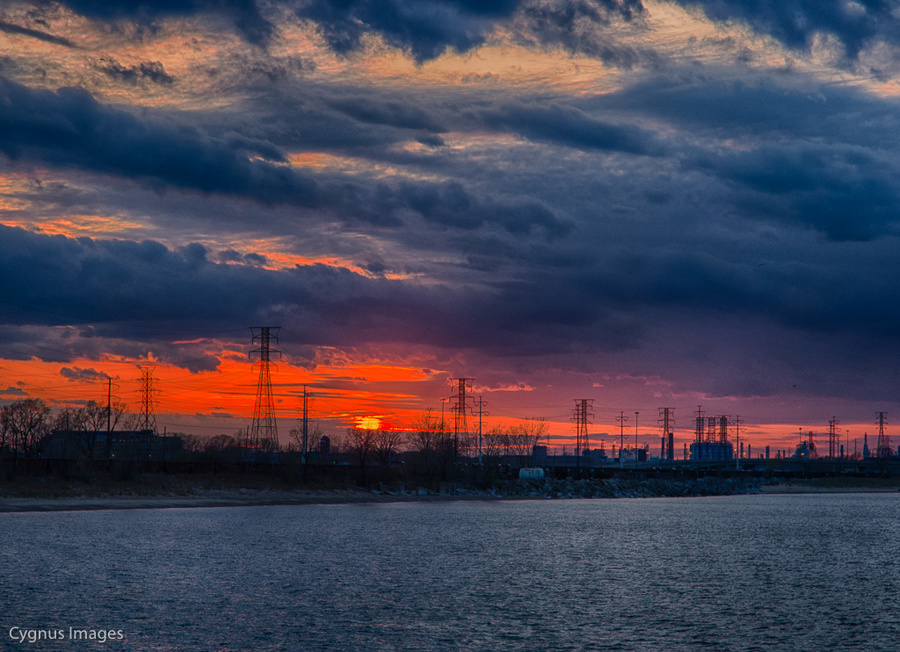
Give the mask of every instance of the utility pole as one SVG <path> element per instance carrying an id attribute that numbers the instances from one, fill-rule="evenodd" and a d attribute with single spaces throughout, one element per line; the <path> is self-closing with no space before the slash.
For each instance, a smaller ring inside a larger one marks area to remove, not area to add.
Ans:
<path id="1" fill-rule="evenodd" d="M 111 431 L 111 415 L 112 381 L 111 377 L 108 377 L 108 389 L 107 412 L 107 438 L 108 442 Z"/>
<path id="2" fill-rule="evenodd" d="M 308 456 L 308 421 L 309 395 L 307 390 L 307 386 L 304 385 L 303 389 L 302 410 L 302 425 L 301 430 L 302 434 L 301 451 L 301 459 L 303 464 L 306 465 Z"/>
<path id="3" fill-rule="evenodd" d="M 256 398 L 254 409 L 254 416 L 249 435 L 249 448 L 256 450 L 263 449 L 269 451 L 278 450 L 278 436 L 270 367 L 271 354 L 281 352 L 271 348 L 272 343 L 277 344 L 280 327 L 265 327 L 251 327 L 252 343 L 259 344 L 258 348 L 252 350 L 249 356 L 258 355 L 259 363 L 259 373 Z"/>
<path id="4" fill-rule="evenodd" d="M 620 416 L 616 418 L 620 425 L 620 448 L 619 452 L 620 460 L 620 468 L 624 468 L 624 428 L 628 418 L 624 415 L 624 411 L 620 411 Z"/>
<path id="5" fill-rule="evenodd" d="M 111 458 L 112 445 L 111 436 L 111 409 L 112 387 L 112 379 L 108 376 L 107 415 L 107 459 Z"/>
<path id="6" fill-rule="evenodd" d="M 638 446 L 638 418 L 639 412 L 635 410 L 635 441 L 634 445 L 635 463 L 635 467 L 637 467 L 638 459 L 638 452 L 637 454 Z"/>
<path id="7" fill-rule="evenodd" d="M 490 412 L 485 412 L 483 409 L 488 403 L 484 400 L 482 395 L 479 395 L 478 399 L 474 401 L 474 406 L 478 408 L 478 429 L 477 452 L 478 465 L 482 465 L 482 420 L 483 416 L 489 416 Z"/>

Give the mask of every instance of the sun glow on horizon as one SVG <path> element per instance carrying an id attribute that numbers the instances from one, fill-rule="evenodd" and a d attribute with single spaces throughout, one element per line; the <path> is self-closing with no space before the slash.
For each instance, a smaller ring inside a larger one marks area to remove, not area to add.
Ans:
<path id="1" fill-rule="evenodd" d="M 381 428 L 382 424 L 381 418 L 376 416 L 363 416 L 355 418 L 356 422 L 355 428 L 365 430 L 377 430 Z"/>

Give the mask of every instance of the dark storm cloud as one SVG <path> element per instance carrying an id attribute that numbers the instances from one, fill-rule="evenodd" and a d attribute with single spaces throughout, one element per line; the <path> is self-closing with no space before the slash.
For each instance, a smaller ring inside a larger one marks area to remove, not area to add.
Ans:
<path id="1" fill-rule="evenodd" d="M 532 140 L 550 142 L 584 150 L 597 149 L 643 155 L 661 155 L 664 149 L 652 133 L 629 124 L 612 124 L 597 119 L 574 107 L 561 105 L 547 105 L 509 104 L 483 113 L 482 118 L 487 125 L 505 131 L 512 131 Z"/>
<path id="2" fill-rule="evenodd" d="M 426 224 L 467 231 L 497 225 L 513 235 L 538 233 L 557 238 L 570 230 L 569 219 L 520 189 L 480 191 L 460 182 L 406 181 L 382 181 L 363 172 L 351 175 L 320 171 L 315 182 L 285 166 L 269 163 L 285 161 L 285 154 L 271 142 L 283 142 L 278 134 L 306 128 L 305 116 L 242 124 L 243 115 L 236 121 L 213 114 L 213 136 L 199 127 L 171 126 L 184 116 L 173 114 L 164 123 L 99 104 L 86 92 L 72 88 L 54 92 L 32 89 L 10 82 L 0 82 L 0 96 L 8 100 L 0 106 L 0 150 L 13 161 L 77 169 L 132 179 L 152 190 L 177 189 L 227 197 L 242 197 L 269 205 L 317 207 L 332 219 L 393 229 L 405 226 L 410 219 L 421 218 Z M 355 150 L 354 154 L 401 165 L 441 165 L 420 154 L 403 155 L 388 152 L 386 145 L 396 140 L 372 127 L 364 144 L 344 135 L 345 117 L 320 113 L 319 129 L 309 129 L 311 139 L 321 146 L 325 131 L 334 134 L 329 148 Z M 418 129 L 429 126 L 431 113 L 411 105 L 395 115 L 382 112 L 397 109 L 390 100 L 362 106 L 366 118 L 401 124 L 407 118 Z M 84 193 L 66 189 L 37 187 L 23 195 L 43 204 L 56 198 L 72 207 L 85 203 Z M 265 212 L 253 215 L 253 229 L 265 228 L 265 221 L 280 231 L 296 227 L 296 214 L 286 223 L 284 214 Z M 221 214 L 215 216 L 218 230 L 228 218 Z M 117 201 L 134 202 L 117 192 Z M 304 139 L 294 135 L 296 148 Z M 268 161 L 251 160 L 261 156 Z M 395 131 L 391 125 L 382 130 Z"/>
<path id="3" fill-rule="evenodd" d="M 347 345 L 377 341 L 441 342 L 448 337 L 467 339 L 472 335 L 463 316 L 467 311 L 460 295 L 439 286 L 431 288 L 384 279 L 368 278 L 345 269 L 311 264 L 277 272 L 247 265 L 212 263 L 205 248 L 196 243 L 174 251 L 154 242 L 109 241 L 44 235 L 0 226 L 0 277 L 4 282 L 4 302 L 23 307 L 15 311 L 14 329 L 0 333 L 0 347 L 6 356 L 25 359 L 31 356 L 64 362 L 88 351 L 98 354 L 111 349 L 120 354 L 138 356 L 151 348 L 161 359 L 196 370 L 215 365 L 210 356 L 186 359 L 184 347 L 165 344 L 182 339 L 214 336 L 222 332 L 243 338 L 246 324 L 283 320 L 291 325 L 296 343 Z M 80 341 L 59 341 L 60 333 L 51 330 L 50 340 L 43 341 L 28 329 L 58 326 L 74 326 L 81 329 Z M 12 319 L 10 311 L 3 311 L 7 323 Z"/>
<path id="4" fill-rule="evenodd" d="M 32 89 L 7 80 L 0 80 L 0 149 L 8 158 L 62 167 L 73 167 L 130 178 L 160 190 L 175 188 L 244 197 L 267 203 L 285 203 L 303 206 L 313 205 L 316 200 L 316 183 L 287 168 L 260 161 L 251 161 L 241 151 L 252 141 L 242 140 L 239 147 L 208 136 L 199 129 L 173 126 L 144 120 L 129 113 L 100 104 L 85 90 L 64 87 L 56 92 Z M 275 148 L 270 145 L 265 148 L 255 147 L 257 154 L 271 153 Z"/>
<path id="5" fill-rule="evenodd" d="M 91 368 L 85 369 L 76 367 L 74 368 L 64 367 L 60 369 L 60 375 L 74 382 L 94 382 L 107 379 L 107 374 L 95 370 Z"/>
<path id="6" fill-rule="evenodd" d="M 670 247 L 668 251 L 637 250 L 609 251 L 591 266 L 556 270 L 544 268 L 513 284 L 510 294 L 527 293 L 541 300 L 516 302 L 519 307 L 530 306 L 534 315 L 522 314 L 525 323 L 537 323 L 539 313 L 569 325 L 579 324 L 587 328 L 620 315 L 628 315 L 636 338 L 653 322 L 653 315 L 668 315 L 673 319 L 702 320 L 704 315 L 753 316 L 800 332 L 853 334 L 861 338 L 886 338 L 900 343 L 900 271 L 890 243 L 869 251 L 870 260 L 860 262 L 853 254 L 836 255 L 834 259 L 812 257 L 776 258 L 759 263 L 693 250 L 688 247 Z"/>
<path id="7" fill-rule="evenodd" d="M 481 44 L 494 21 L 511 15 L 519 4 L 518 0 L 496 0 L 481 2 L 470 0 L 343 0 L 336 2 L 329 0 L 312 0 L 297 12 L 299 16 L 316 22 L 330 46 L 339 53 L 347 53 L 358 48 L 364 35 L 371 32 L 379 33 L 388 43 L 411 52 L 415 59 L 420 62 L 440 56 L 448 47 L 462 53 Z"/>
<path id="8" fill-rule="evenodd" d="M 254 253 L 244 254 L 232 249 L 220 251 L 216 257 L 219 262 L 230 262 L 262 266 L 266 265 L 267 261 L 266 256 Z"/>
<path id="9" fill-rule="evenodd" d="M 896 207 L 900 204 L 900 185 L 897 181 L 899 171 L 892 160 L 876 157 L 866 150 L 844 146 L 801 145 L 776 148 L 765 146 L 750 152 L 721 153 L 711 157 L 708 162 L 711 173 L 742 185 L 759 194 L 752 195 L 737 193 L 736 202 L 752 216 L 781 221 L 789 221 L 814 228 L 835 240 L 867 240 L 890 233 L 896 233 L 900 217 Z"/>
<path id="10" fill-rule="evenodd" d="M 330 46 L 339 53 L 347 53 L 359 48 L 364 34 L 375 32 L 393 46 L 409 51 L 419 63 L 438 57 L 447 49 L 464 52 L 481 45 L 496 22 L 510 18 L 517 10 L 521 11 L 529 30 L 527 38 L 545 45 L 562 46 L 568 51 L 596 56 L 608 63 L 631 66 L 640 58 L 632 48 L 616 46 L 594 30 L 595 26 L 608 26 L 613 18 L 631 20 L 644 12 L 641 0 L 566 0 L 546 1 L 496 0 L 489 2 L 476 2 L 465 0 L 343 0 L 339 2 L 312 0 L 298 11 L 298 15 L 316 22 Z"/>
<path id="11" fill-rule="evenodd" d="M 898 136 L 893 135 L 900 123 L 900 104 L 893 100 L 873 97 L 865 92 L 850 88 L 816 86 L 812 89 L 805 83 L 813 80 L 796 79 L 797 87 L 779 84 L 767 77 L 735 82 L 680 71 L 675 76 L 655 78 L 649 82 L 635 84 L 617 93 L 599 96 L 582 101 L 578 106 L 589 112 L 595 110 L 616 110 L 646 114 L 669 121 L 688 132 L 706 134 L 718 138 L 746 137 L 756 140 L 770 139 L 817 138 L 862 145 L 882 146 L 887 142 L 897 142 Z"/>
<path id="12" fill-rule="evenodd" d="M 132 84 L 145 80 L 160 84 L 170 84 L 175 80 L 165 70 L 161 62 L 155 61 L 148 61 L 130 66 L 124 66 L 113 58 L 109 57 L 104 59 L 100 59 L 93 62 L 94 66 L 109 77 Z"/>
<path id="13" fill-rule="evenodd" d="M 520 356 L 568 345 L 559 338 L 531 337 L 534 331 L 571 323 L 571 311 L 561 311 L 564 300 L 548 300 L 559 293 L 554 288 L 548 296 L 472 287 L 465 289 L 363 276 L 348 270 L 320 265 L 300 266 L 285 270 L 267 270 L 256 266 L 214 263 L 205 248 L 195 243 L 175 251 L 155 242 L 110 241 L 45 235 L 0 226 L 0 276 L 4 281 L 4 302 L 21 308 L 3 313 L 6 322 L 16 328 L 0 332 L 0 347 L 6 356 L 25 359 L 31 356 L 64 362 L 86 353 L 114 352 L 138 357 L 151 350 L 161 359 L 195 370 L 214 367 L 214 359 L 198 350 L 190 357 L 183 346 L 168 344 L 178 340 L 239 332 L 242 338 L 246 324 L 277 321 L 290 326 L 293 341 L 299 344 L 350 346 L 384 342 L 492 349 Z M 43 341 L 35 329 L 68 326 L 64 331 L 53 330 Z M 534 309 L 543 301 L 553 310 L 547 314 Z M 81 338 L 73 338 L 72 327 L 79 329 Z M 592 334 L 606 331 L 596 324 Z M 599 315 L 597 307 L 588 312 Z"/>
<path id="14" fill-rule="evenodd" d="M 109 21 L 126 20 L 144 24 L 152 24 L 154 20 L 168 16 L 188 15 L 199 12 L 221 13 L 232 19 L 237 30 L 248 42 L 257 45 L 265 45 L 274 31 L 273 25 L 263 18 L 254 0 L 65 0 L 61 1 L 73 11 L 90 19 Z"/>
<path id="15" fill-rule="evenodd" d="M 0 31 L 11 34 L 23 35 L 50 43 L 63 46 L 69 48 L 76 48 L 77 46 L 67 39 L 45 32 L 24 27 L 3 21 L 0 21 Z"/>
<path id="16" fill-rule="evenodd" d="M 413 129 L 434 132 L 447 131 L 422 109 L 397 101 L 380 102 L 360 96 L 329 100 L 328 104 L 336 110 L 364 123 L 387 125 L 403 129 Z"/>
<path id="17" fill-rule="evenodd" d="M 895 3 L 884 0 L 857 0 L 853 2 L 837 0 L 679 0 L 681 5 L 701 7 L 710 18 L 716 20 L 744 20 L 758 31 L 772 35 L 790 47 L 801 48 L 809 46 L 813 35 L 819 31 L 836 36 L 845 46 L 850 56 L 856 56 L 870 38 L 881 36 L 896 44 L 900 38 L 900 32 L 896 31 Z"/>
<path id="18" fill-rule="evenodd" d="M 640 0 L 564 0 L 555 2 L 527 2 L 521 10 L 530 28 L 529 37 L 545 45 L 556 45 L 573 54 L 585 54 L 599 59 L 608 64 L 626 68 L 634 66 L 644 55 L 631 48 L 615 44 L 612 39 L 597 28 L 609 26 L 613 19 L 631 21 L 643 15 L 644 9 Z"/>
<path id="19" fill-rule="evenodd" d="M 725 199 L 746 218 L 814 228 L 833 240 L 867 240 L 897 232 L 900 216 L 896 209 L 900 196 L 900 173 L 894 153 L 900 144 L 900 105 L 896 101 L 874 97 L 853 89 L 819 89 L 814 94 L 805 89 L 780 88 L 770 82 L 709 84 L 693 78 L 684 83 L 659 83 L 636 86 L 619 94 L 587 102 L 588 108 L 597 103 L 604 111 L 617 109 L 645 114 L 672 124 L 692 137 L 680 147 L 679 159 L 684 172 L 697 171 L 727 183 L 730 190 Z M 733 145 L 722 145 L 723 138 Z"/>
<path id="20" fill-rule="evenodd" d="M 368 277 L 343 268 L 311 265 L 271 271 L 228 251 L 215 255 L 197 243 L 173 250 L 158 243 L 51 236 L 0 226 L 0 270 L 5 298 L 4 320 L 15 329 L 0 332 L 0 348 L 6 356 L 26 359 L 32 356 L 64 362 L 87 352 L 142 356 L 151 350 L 161 359 L 195 371 L 214 368 L 217 361 L 200 346 L 171 345 L 173 341 L 203 337 L 243 338 L 247 323 L 279 323 L 290 327 L 290 340 L 302 345 L 351 346 L 391 342 L 480 350 L 495 356 L 520 357 L 571 351 L 583 346 L 610 351 L 638 347 L 654 315 L 688 316 L 693 314 L 750 315 L 803 331 L 900 339 L 900 272 L 888 246 L 863 263 L 848 259 L 814 261 L 773 260 L 760 265 L 673 246 L 664 252 L 648 249 L 596 251 L 585 260 L 583 247 L 545 263 L 540 247 L 524 255 L 518 272 L 485 277 L 488 283 L 464 286 Z M 27 330 L 33 327 L 69 326 L 45 341 Z"/>
<path id="21" fill-rule="evenodd" d="M 407 223 L 412 217 L 417 216 L 433 227 L 471 231 L 490 225 L 500 225 L 506 232 L 516 235 L 525 235 L 538 232 L 551 239 L 565 235 L 571 230 L 571 224 L 539 200 L 523 197 L 490 196 L 471 191 L 455 180 L 443 183 L 423 182 L 377 183 L 373 186 L 342 184 L 327 188 L 334 196 L 334 207 L 345 219 L 350 218 L 383 227 L 398 227 Z"/>

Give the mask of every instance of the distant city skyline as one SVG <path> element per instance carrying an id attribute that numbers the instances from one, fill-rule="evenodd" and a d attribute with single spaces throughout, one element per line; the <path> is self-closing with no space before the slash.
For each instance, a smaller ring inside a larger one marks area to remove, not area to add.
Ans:
<path id="1" fill-rule="evenodd" d="M 658 448 L 657 407 L 675 407 L 676 443 L 688 441 L 698 404 L 709 415 L 741 416 L 747 443 L 788 449 L 809 429 L 823 437 L 833 416 L 850 443 L 876 431 L 876 412 L 900 419 L 897 394 L 900 352 L 900 161 L 900 35 L 892 8 L 878 3 L 705 1 L 433 0 L 422 2 L 221 0 L 189 3 L 59 1 L 5 3 L 0 27 L 0 403 L 37 396 L 56 408 L 103 400 L 112 377 L 116 396 L 138 412 L 141 366 L 155 368 L 158 427 L 204 434 L 231 432 L 250 423 L 256 389 L 250 326 L 282 327 L 273 379 L 280 429 L 296 426 L 304 385 L 313 395 L 312 416 L 333 431 L 364 424 L 407 428 L 428 408 L 439 413 L 453 377 L 474 377 L 473 393 L 489 402 L 487 425 L 543 417 L 554 440 L 575 442 L 574 399 L 594 399 L 592 433 L 618 433 L 615 416 L 640 412 L 640 439 Z"/>

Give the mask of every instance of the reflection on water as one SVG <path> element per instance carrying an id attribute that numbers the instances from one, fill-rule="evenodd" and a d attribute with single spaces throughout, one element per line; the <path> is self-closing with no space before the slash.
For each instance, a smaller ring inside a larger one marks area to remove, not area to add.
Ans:
<path id="1" fill-rule="evenodd" d="M 844 495 L 774 495 L 703 498 L 381 504 L 0 514 L 0 635 L 9 649 L 246 650 L 747 650 L 898 649 L 900 626 L 895 600 L 900 581 L 900 494 Z M 83 643 L 44 641 L 17 644 L 7 636 L 13 626 L 37 629 L 122 629 L 125 642 Z"/>

